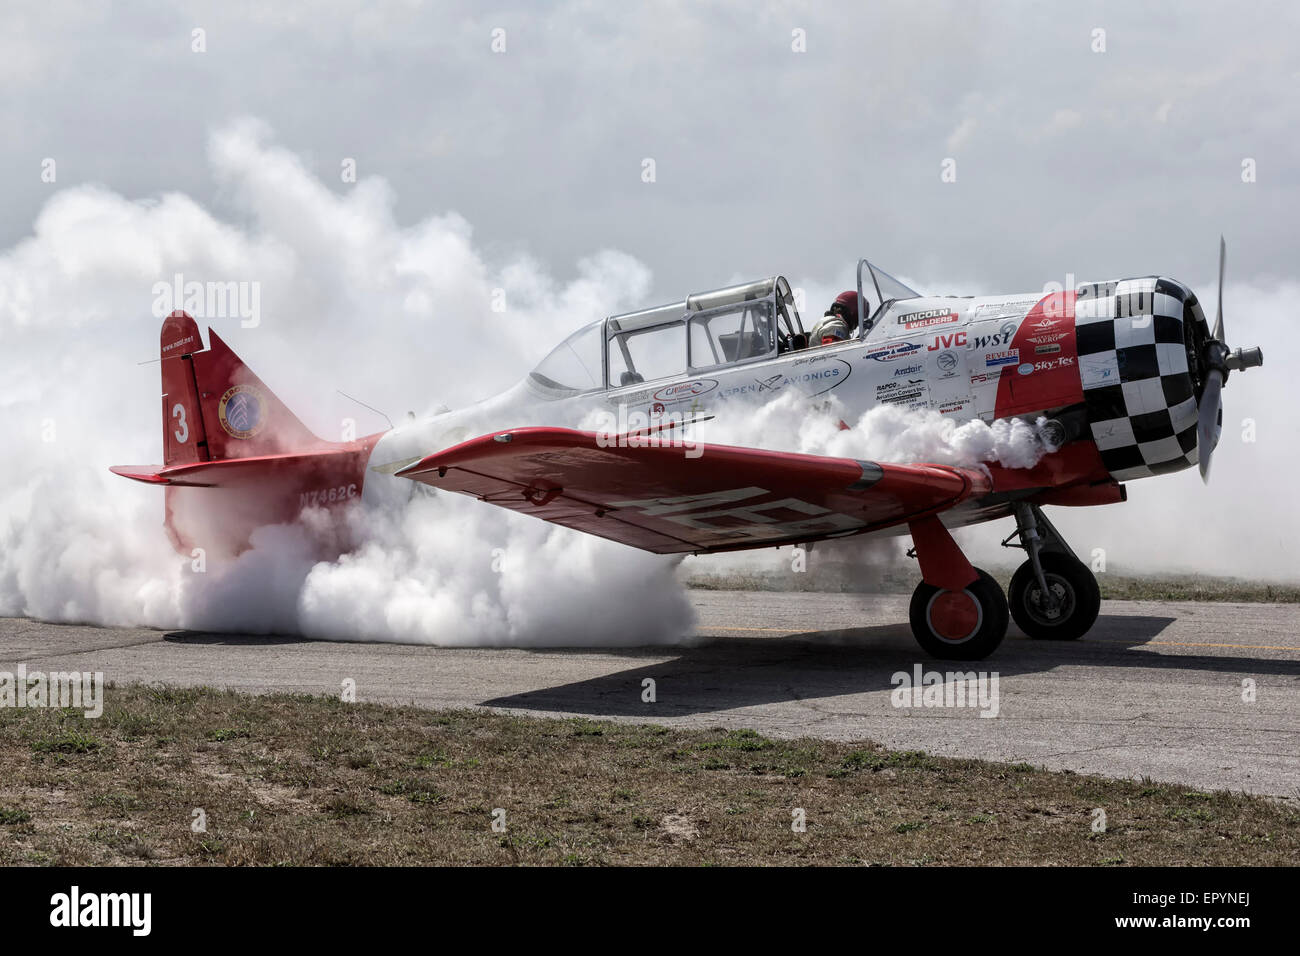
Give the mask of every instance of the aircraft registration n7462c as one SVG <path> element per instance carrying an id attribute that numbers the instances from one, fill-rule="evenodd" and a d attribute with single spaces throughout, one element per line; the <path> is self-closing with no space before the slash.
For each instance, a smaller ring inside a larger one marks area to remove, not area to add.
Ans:
<path id="1" fill-rule="evenodd" d="M 806 332 L 787 281 L 779 277 L 692 295 L 681 302 L 602 319 L 572 333 L 510 394 L 532 421 L 473 437 L 474 407 L 339 444 L 316 438 L 211 329 L 206 349 L 196 322 L 183 311 L 167 316 L 161 330 L 163 465 L 113 467 L 118 475 L 165 487 L 167 530 L 178 549 L 194 543 L 237 554 L 260 525 L 293 520 L 308 507 L 335 513 L 362 496 L 375 501 L 417 482 L 509 509 L 651 552 L 703 554 L 873 534 L 911 534 L 922 580 L 910 601 L 910 626 L 924 651 L 943 659 L 982 660 L 1002 642 L 1011 616 L 1031 638 L 1076 639 L 1094 625 L 1101 601 L 1096 580 L 1044 515 L 1043 506 L 1098 506 L 1125 500 L 1124 482 L 1197 466 L 1206 478 L 1221 425 L 1221 390 L 1231 372 L 1263 364 L 1259 348 L 1229 350 L 1224 339 L 1221 290 L 1213 329 L 1191 288 L 1159 276 L 1091 283 L 1060 292 L 984 297 L 921 296 L 864 259 L 857 264 L 857 288 Z M 935 411 L 958 421 L 1022 419 L 1035 424 L 1050 450 L 1033 467 L 868 461 L 705 443 L 684 452 L 679 423 L 752 410 L 751 401 L 793 389 L 820 403 L 832 395 L 854 415 L 881 403 Z M 966 558 L 949 528 L 1010 517 L 1026 557 L 1006 592 Z M 616 438 L 555 425 L 590 407 L 617 408 L 650 424 Z"/>

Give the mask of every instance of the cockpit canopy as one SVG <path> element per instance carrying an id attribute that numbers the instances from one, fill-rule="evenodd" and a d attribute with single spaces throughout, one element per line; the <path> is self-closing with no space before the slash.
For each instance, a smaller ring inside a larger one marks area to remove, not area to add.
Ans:
<path id="1" fill-rule="evenodd" d="M 770 358 L 788 351 L 805 348 L 808 343 L 790 285 L 784 277 L 775 277 L 694 294 L 679 302 L 601 319 L 575 332 L 551 352 L 530 374 L 530 382 L 549 395 L 561 397 L 609 388 L 613 389 Z M 861 303 L 875 305 L 859 324 L 859 337 L 869 334 L 873 319 L 890 301 L 919 295 L 863 258 L 858 265 L 858 290 Z"/>
<path id="2" fill-rule="evenodd" d="M 530 380 L 547 392 L 564 395 L 625 386 L 722 366 L 763 359 L 792 347 L 805 336 L 789 282 L 780 276 L 692 295 L 684 301 L 614 316 L 590 324 L 568 337 L 531 372 Z"/>

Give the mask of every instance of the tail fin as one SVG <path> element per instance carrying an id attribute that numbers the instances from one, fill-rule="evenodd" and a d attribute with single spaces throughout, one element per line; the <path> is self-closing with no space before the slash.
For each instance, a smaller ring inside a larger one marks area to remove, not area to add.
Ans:
<path id="1" fill-rule="evenodd" d="M 380 433 L 345 442 L 327 442 L 314 435 L 210 328 L 210 347 L 205 350 L 198 326 L 186 312 L 172 312 L 163 323 L 160 342 L 161 361 L 164 465 L 114 466 L 111 471 L 139 482 L 165 486 L 165 525 L 174 546 L 183 551 L 197 545 L 221 554 L 236 554 L 248 547 L 249 537 L 257 527 L 293 520 L 303 508 L 343 505 L 360 497 L 370 453 Z M 208 489 L 219 489 L 215 498 Z"/>
<path id="2" fill-rule="evenodd" d="M 160 340 L 165 466 L 296 452 L 321 448 L 329 444 L 318 439 L 231 350 L 215 331 L 209 329 L 210 347 L 205 351 L 197 324 L 186 312 L 173 312 L 163 323 Z"/>

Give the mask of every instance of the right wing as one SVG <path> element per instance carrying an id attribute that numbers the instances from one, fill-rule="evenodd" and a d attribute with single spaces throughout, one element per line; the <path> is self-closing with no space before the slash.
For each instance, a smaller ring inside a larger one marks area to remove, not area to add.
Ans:
<path id="1" fill-rule="evenodd" d="M 932 515 L 991 490 L 991 479 L 984 470 L 933 464 L 891 464 L 700 443 L 692 446 L 690 456 L 680 442 L 652 437 L 606 436 L 560 428 L 523 428 L 482 436 L 426 457 L 397 471 L 398 475 L 655 553 L 705 553 L 805 542 L 881 529 Z"/>

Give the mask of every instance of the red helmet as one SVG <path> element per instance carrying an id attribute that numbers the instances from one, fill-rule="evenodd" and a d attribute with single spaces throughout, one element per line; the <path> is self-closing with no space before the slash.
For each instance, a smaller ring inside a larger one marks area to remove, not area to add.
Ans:
<path id="1" fill-rule="evenodd" d="M 826 316 L 836 315 L 841 316 L 847 324 L 851 333 L 856 330 L 858 323 L 858 295 L 856 291 L 845 291 L 838 295 L 825 314 Z"/>

